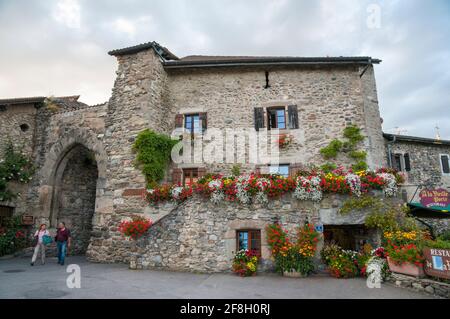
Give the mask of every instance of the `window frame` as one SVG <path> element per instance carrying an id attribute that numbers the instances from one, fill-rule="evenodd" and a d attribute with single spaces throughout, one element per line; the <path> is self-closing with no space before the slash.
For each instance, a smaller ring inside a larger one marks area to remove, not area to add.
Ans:
<path id="1" fill-rule="evenodd" d="M 183 126 L 184 130 L 188 131 L 191 135 L 198 134 L 202 132 L 202 125 L 201 120 L 200 113 L 186 113 L 188 114 L 183 114 L 184 117 L 183 122 Z M 194 123 L 195 123 L 194 117 L 197 117 L 199 126 L 198 127 L 198 131 L 195 131 L 195 127 Z M 191 129 L 187 129 L 187 119 L 190 118 L 191 118 Z"/>
<path id="2" fill-rule="evenodd" d="M 289 163 L 285 163 L 281 164 L 269 164 L 268 167 L 268 173 L 272 175 L 278 175 L 282 176 L 286 178 L 290 176 L 291 171 L 291 167 Z M 281 166 L 287 166 L 288 171 L 286 176 L 281 174 L 273 173 L 271 171 L 271 167 L 277 167 L 279 168 Z"/>
<path id="3" fill-rule="evenodd" d="M 284 130 L 288 129 L 288 126 L 286 112 L 286 107 L 284 106 L 272 106 L 270 107 L 266 107 L 266 108 L 267 129 L 270 130 L 275 129 Z M 283 111 L 284 123 L 284 128 L 279 128 L 278 115 L 277 111 Z M 273 112 L 275 112 L 275 122 L 276 127 L 274 127 L 270 124 L 273 124 L 270 118 Z"/>
<path id="4" fill-rule="evenodd" d="M 253 251 L 251 250 L 256 251 L 258 256 L 261 256 L 262 252 L 261 253 L 262 247 L 262 240 L 261 233 L 262 235 L 261 229 L 237 229 L 236 232 L 236 251 L 240 251 L 241 250 L 239 246 L 239 234 L 242 233 L 248 233 L 247 240 L 247 242 L 248 250 Z M 252 246 L 252 234 L 256 232 L 259 234 L 259 239 L 257 239 L 259 243 L 259 245 L 258 249 L 254 249 Z"/>
<path id="5" fill-rule="evenodd" d="M 439 154 L 439 162 L 441 170 L 441 174 L 444 176 L 450 176 L 450 155 L 448 154 Z M 442 157 L 445 157 L 443 156 L 447 157 L 447 160 L 449 168 L 449 173 L 445 173 L 444 170 L 442 159 Z"/>
<path id="6" fill-rule="evenodd" d="M 194 182 L 193 181 L 194 178 L 199 179 L 199 168 L 197 167 L 194 167 L 190 168 L 182 168 L 182 184 L 185 188 L 187 184 L 186 183 L 187 172 L 190 172 L 189 177 L 189 178 L 191 181 L 189 185 L 190 186 L 192 186 Z M 196 176 L 194 176 L 193 172 L 196 172 Z"/>

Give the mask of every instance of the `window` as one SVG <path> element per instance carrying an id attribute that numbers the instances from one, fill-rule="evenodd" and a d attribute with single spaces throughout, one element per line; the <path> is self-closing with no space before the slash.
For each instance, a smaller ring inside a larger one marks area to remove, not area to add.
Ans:
<path id="1" fill-rule="evenodd" d="M 392 168 L 396 169 L 398 171 L 404 171 L 408 172 L 411 171 L 410 157 L 408 153 L 404 153 L 406 154 L 393 154 L 392 157 Z"/>
<path id="2" fill-rule="evenodd" d="M 22 124 L 21 123 L 20 128 L 22 132 L 27 132 L 29 129 L 29 125 L 27 124 Z"/>
<path id="3" fill-rule="evenodd" d="M 185 115 L 185 129 L 192 134 L 196 133 L 200 133 L 201 129 L 200 121 L 200 117 L 199 114 L 188 114 L 190 115 Z"/>
<path id="4" fill-rule="evenodd" d="M 447 154 L 441 154 L 440 157 L 441 170 L 442 174 L 446 175 L 450 175 L 450 156 Z"/>
<path id="5" fill-rule="evenodd" d="M 299 127 L 298 110 L 297 105 L 287 105 L 287 117 L 286 114 L 285 107 L 268 107 L 270 108 L 256 107 L 254 109 L 254 118 L 255 130 L 258 131 L 262 128 L 267 127 L 268 130 L 277 128 L 280 129 L 298 129 Z"/>
<path id="6" fill-rule="evenodd" d="M 287 164 L 282 164 L 280 165 L 270 165 L 269 168 L 269 174 L 273 174 L 280 175 L 284 177 L 288 177 L 289 175 L 289 165 Z"/>
<path id="7" fill-rule="evenodd" d="M 13 216 L 14 210 L 14 208 L 13 207 L 5 206 L 0 206 L 0 226 L 4 225 L 5 221 Z"/>
<path id="8" fill-rule="evenodd" d="M 268 121 L 268 129 L 276 129 L 274 128 L 281 129 L 286 129 L 286 116 L 284 107 L 282 108 L 271 108 L 267 109 Z"/>
<path id="9" fill-rule="evenodd" d="M 198 172 L 198 168 L 191 168 L 187 169 L 183 169 L 183 186 L 190 186 L 197 181 L 199 176 Z"/>
<path id="10" fill-rule="evenodd" d="M 261 255 L 261 234 L 260 230 L 240 230 L 236 232 L 236 239 L 237 245 L 236 247 L 237 251 L 242 250 L 251 250 L 255 252 L 256 254 Z"/>
<path id="11" fill-rule="evenodd" d="M 402 166 L 401 159 L 402 155 L 400 154 L 394 154 L 393 159 L 393 168 L 397 170 L 398 171 L 402 171 Z"/>

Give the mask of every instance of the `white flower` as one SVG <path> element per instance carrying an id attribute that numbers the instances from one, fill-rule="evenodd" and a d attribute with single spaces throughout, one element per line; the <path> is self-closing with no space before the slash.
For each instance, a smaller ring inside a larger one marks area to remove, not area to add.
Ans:
<path id="1" fill-rule="evenodd" d="M 384 185 L 383 189 L 385 196 L 389 197 L 393 197 L 397 194 L 398 188 L 396 180 L 394 175 L 390 173 L 380 173 L 376 175 L 379 176 L 384 181 Z"/>
<path id="2" fill-rule="evenodd" d="M 361 195 L 361 181 L 359 176 L 355 174 L 349 173 L 347 175 L 346 173 L 345 179 L 348 186 L 350 187 L 352 194 L 358 197 L 362 196 Z"/>
<path id="3" fill-rule="evenodd" d="M 242 175 L 240 176 L 239 176 L 236 182 L 236 196 L 239 201 L 243 204 L 249 204 L 251 200 L 250 194 L 248 192 L 247 188 L 249 183 L 250 177 L 251 176 L 246 175 Z"/>
<path id="4" fill-rule="evenodd" d="M 155 190 L 153 189 L 147 189 L 146 191 L 148 192 L 146 193 L 153 194 Z"/>
<path id="5" fill-rule="evenodd" d="M 320 185 L 321 180 L 319 176 L 314 176 L 309 179 L 302 176 L 297 177 L 297 185 L 293 195 L 296 198 L 300 200 L 310 200 L 316 202 L 321 201 L 323 194 Z"/>
<path id="6" fill-rule="evenodd" d="M 180 199 L 179 198 L 183 190 L 183 187 L 174 187 L 173 189 L 172 187 L 171 194 L 172 198 L 176 199 Z"/>
<path id="7" fill-rule="evenodd" d="M 222 189 L 221 190 L 222 180 L 220 179 L 214 179 L 208 183 L 208 186 L 212 191 L 210 199 L 211 202 L 215 204 L 218 204 L 224 200 L 225 196 L 225 195 Z"/>

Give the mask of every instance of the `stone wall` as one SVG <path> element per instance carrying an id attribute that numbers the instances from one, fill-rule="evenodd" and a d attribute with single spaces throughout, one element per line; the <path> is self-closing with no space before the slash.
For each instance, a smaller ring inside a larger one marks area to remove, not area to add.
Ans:
<path id="1" fill-rule="evenodd" d="M 419 292 L 444 298 L 450 298 L 450 284 L 428 278 L 418 278 L 395 273 L 392 273 L 390 277 L 386 280 L 391 284 L 394 284 L 395 286 L 413 290 Z"/>
<path id="2" fill-rule="evenodd" d="M 31 157 L 35 148 L 36 141 L 35 140 L 36 116 L 37 110 L 33 104 L 23 104 L 21 105 L 11 105 L 5 106 L 3 110 L 0 110 L 0 158 L 2 158 L 8 141 L 12 142 L 17 150 L 22 150 L 26 155 Z M 20 194 L 20 196 L 7 202 L 0 202 L 1 205 L 9 206 L 15 208 L 15 214 L 20 214 L 26 211 L 27 207 L 23 198 L 26 197 L 28 186 L 27 184 L 15 183 L 10 183 L 9 186 L 12 191 Z"/>
<path id="3" fill-rule="evenodd" d="M 281 130 L 280 132 L 294 135 L 294 143 L 280 153 L 280 163 L 323 164 L 325 161 L 318 151 L 334 138 L 342 138 L 343 129 L 350 124 L 354 124 L 362 128 L 363 134 L 369 137 L 361 147 L 369 153 L 368 161 L 373 168 L 385 165 L 385 156 L 380 156 L 380 149 L 384 155 L 384 142 L 381 131 L 374 75 L 372 66 L 360 79 L 360 69 L 355 66 L 298 67 L 273 67 L 270 72 L 270 88 L 265 89 L 265 69 L 248 68 L 168 70 L 168 101 L 170 106 L 169 127 L 175 129 L 175 115 L 202 112 L 207 112 L 208 129 L 233 130 L 233 129 L 254 130 L 254 107 L 262 107 L 298 105 L 299 129 Z M 207 171 L 228 173 L 234 163 L 218 164 L 206 164 Z M 253 163 L 248 163 L 248 149 L 247 151 L 247 163 L 243 165 L 244 171 L 254 169 Z M 336 162 L 341 163 L 349 162 L 349 158 L 339 157 Z M 225 149 L 223 157 L 227 154 Z"/>
<path id="4" fill-rule="evenodd" d="M 131 267 L 140 268 L 157 268 L 173 270 L 208 272 L 231 271 L 231 262 L 236 249 L 236 230 L 260 229 L 262 242 L 262 271 L 267 271 L 273 268 L 270 251 L 266 239 L 265 227 L 277 220 L 291 233 L 295 233 L 295 228 L 307 221 L 315 224 L 334 225 L 360 225 L 364 223 L 366 212 L 353 212 L 347 215 L 339 215 L 338 210 L 342 203 L 349 196 L 335 195 L 328 195 L 319 203 L 306 202 L 293 199 L 290 193 L 278 200 L 270 201 L 267 206 L 253 204 L 248 206 L 228 202 L 218 206 L 202 198 L 195 196 L 182 204 L 168 203 L 155 207 L 148 206 L 139 196 L 132 197 L 126 202 L 133 202 L 132 207 L 140 206 L 145 216 L 155 222 L 146 236 L 135 242 L 124 239 L 118 230 L 118 226 L 121 221 L 128 218 L 129 214 L 118 214 L 113 216 L 101 231 L 94 231 L 88 255 L 89 260 L 99 262 L 130 262 Z M 366 237 L 374 247 L 379 243 L 377 232 L 372 231 Z M 324 244 L 321 240 L 319 247 Z"/>
<path id="5" fill-rule="evenodd" d="M 422 188 L 417 187 L 430 182 L 433 188 L 442 188 L 450 190 L 450 176 L 444 176 L 441 170 L 439 154 L 450 154 L 450 145 L 443 145 L 427 143 L 418 143 L 402 141 L 398 141 L 390 145 L 393 154 L 403 154 L 408 153 L 410 158 L 411 171 L 404 173 L 406 177 L 406 181 L 402 188 L 406 193 L 408 202 L 412 200 L 419 202 L 418 194 Z M 433 226 L 437 234 L 449 229 L 450 225 L 448 219 L 436 220 L 438 219 L 426 219 L 422 219 Z"/>

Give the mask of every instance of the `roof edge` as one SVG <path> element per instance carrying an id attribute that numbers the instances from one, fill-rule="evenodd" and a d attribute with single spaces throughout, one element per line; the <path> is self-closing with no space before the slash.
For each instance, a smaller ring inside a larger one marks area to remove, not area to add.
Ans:
<path id="1" fill-rule="evenodd" d="M 156 53 L 160 56 L 165 60 L 176 60 L 180 59 L 166 48 L 154 41 L 153 41 L 131 46 L 119 49 L 112 50 L 108 52 L 109 55 L 114 56 L 120 56 L 124 55 L 133 54 L 150 49 L 154 49 Z"/>
<path id="2" fill-rule="evenodd" d="M 418 137 L 414 136 L 400 135 L 387 133 L 383 133 L 383 137 L 388 140 L 392 141 L 395 139 L 396 141 L 400 141 L 411 142 L 429 144 L 450 146 L 450 140 L 439 140 L 430 138 Z"/>

